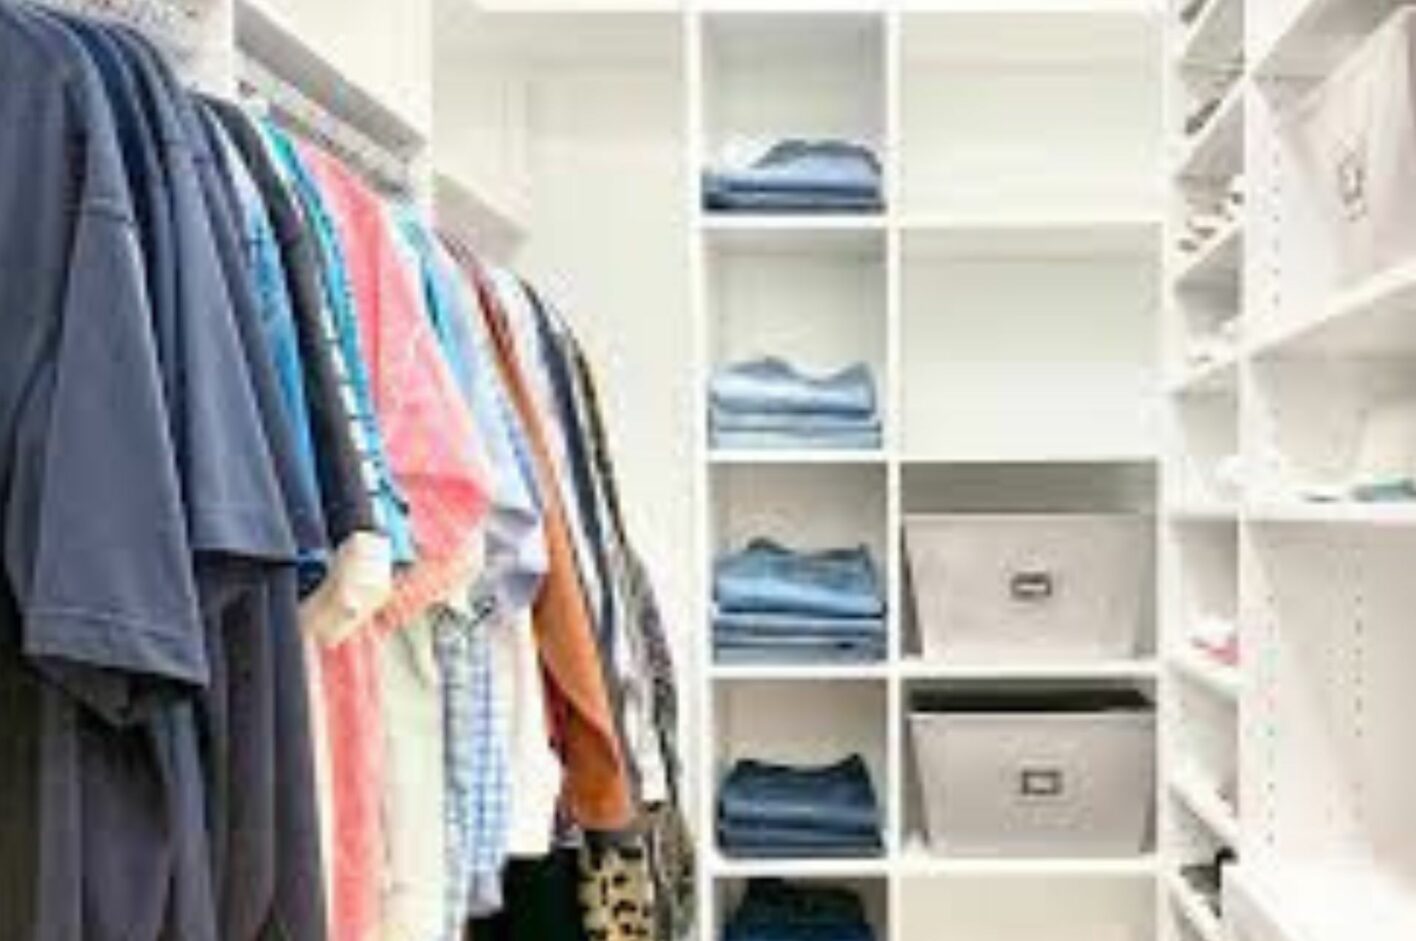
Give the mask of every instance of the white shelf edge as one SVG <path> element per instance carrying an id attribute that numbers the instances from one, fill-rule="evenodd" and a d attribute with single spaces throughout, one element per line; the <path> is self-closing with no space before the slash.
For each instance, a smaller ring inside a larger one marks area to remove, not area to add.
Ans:
<path id="1" fill-rule="evenodd" d="M 1140 854 L 1130 857 L 1104 858 L 1071 857 L 987 858 L 948 857 L 931 854 L 921 843 L 913 842 L 902 851 L 896 870 L 900 875 L 926 877 L 983 876 L 988 877 L 1053 878 L 1154 879 L 1159 871 L 1158 858 L 1153 854 Z"/>
<path id="2" fill-rule="evenodd" d="M 889 663 L 875 663 L 848 664 L 776 665 L 748 665 L 713 663 L 709 666 L 709 676 L 716 681 L 761 681 L 772 682 L 883 681 L 892 674 Z"/>
<path id="3" fill-rule="evenodd" d="M 428 130 L 400 112 L 395 104 L 377 92 L 355 81 L 322 51 L 311 44 L 291 26 L 276 0 L 236 0 L 234 12 L 237 51 L 241 55 L 248 55 L 282 80 L 294 86 L 325 110 L 354 126 L 374 140 L 404 155 L 411 155 L 428 144 Z"/>
<path id="4" fill-rule="evenodd" d="M 908 465 L 977 465 L 1000 464 L 1027 465 L 1056 464 L 1123 464 L 1140 465 L 1157 463 L 1160 459 L 1159 451 L 1141 452 L 1122 452 L 1108 451 L 1047 454 L 1007 452 L 986 453 L 970 452 L 914 452 L 906 451 L 899 456 L 900 463 Z"/>
<path id="5" fill-rule="evenodd" d="M 1241 275 L 1242 257 L 1244 241 L 1244 221 L 1242 216 L 1236 216 L 1202 245 L 1199 251 L 1192 256 L 1184 258 L 1184 262 L 1176 268 L 1172 281 L 1173 289 L 1184 290 L 1221 280 L 1237 282 Z M 1228 255 L 1233 255 L 1234 267 L 1230 269 L 1225 263 Z"/>
<path id="6" fill-rule="evenodd" d="M 1328 331 L 1358 330 L 1362 320 L 1380 315 L 1384 312 L 1394 312 L 1399 317 L 1409 313 L 1416 321 L 1416 258 L 1393 266 L 1336 295 L 1329 302 L 1318 307 L 1308 316 L 1294 318 L 1291 322 L 1257 331 L 1245 349 L 1250 359 L 1279 355 L 1292 349 L 1321 348 L 1321 333 Z"/>
<path id="7" fill-rule="evenodd" d="M 1176 57 L 1178 62 L 1186 64 L 1210 64 L 1208 59 L 1199 53 L 1199 47 L 1206 45 L 1222 16 L 1226 14 L 1239 17 L 1240 34 L 1236 46 L 1242 55 L 1244 37 L 1243 34 L 1244 0 L 1209 0 L 1196 19 L 1184 29 L 1184 36 Z"/>
<path id="8" fill-rule="evenodd" d="M 1150 681 L 1157 678 L 1159 671 L 1157 660 L 1141 659 L 1050 664 L 1043 663 L 952 664 L 931 662 L 918 657 L 906 657 L 898 664 L 898 671 L 903 679 L 918 681 L 987 680 L 1059 681 L 1118 680 Z"/>
<path id="9" fill-rule="evenodd" d="M 1238 366 L 1242 355 L 1238 347 L 1226 351 L 1224 355 L 1206 364 L 1181 370 L 1167 382 L 1167 392 L 1173 396 L 1179 396 L 1221 392 L 1235 387 L 1237 382 Z"/>
<path id="10" fill-rule="evenodd" d="M 1220 919 L 1185 881 L 1181 875 L 1172 873 L 1165 876 L 1165 885 L 1172 902 L 1203 941 L 1229 941 L 1224 926 Z"/>
<path id="11" fill-rule="evenodd" d="M 904 232 L 1027 232 L 1037 230 L 1049 231 L 1137 229 L 1158 230 L 1163 224 L 1163 219 L 1159 212 L 1129 212 L 1119 213 L 1097 212 L 1027 215 L 1003 213 L 995 214 L 906 213 L 897 217 L 896 223 Z"/>
<path id="12" fill-rule="evenodd" d="M 1211 691 L 1215 694 L 1230 700 L 1237 700 L 1242 690 L 1243 678 L 1240 668 L 1222 664 L 1197 651 L 1186 651 L 1171 656 L 1168 661 L 1173 670 L 1184 678 Z"/>
<path id="13" fill-rule="evenodd" d="M 880 232 L 888 228 L 888 215 L 878 213 L 862 214 L 798 213 L 758 214 L 703 211 L 696 215 L 695 226 L 706 234 L 752 232 L 787 233 L 836 232 Z"/>
<path id="14" fill-rule="evenodd" d="M 1170 793 L 1182 803 L 1222 841 L 1232 849 L 1237 849 L 1240 844 L 1241 833 L 1239 823 L 1233 812 L 1217 794 L 1213 794 L 1203 783 L 1197 780 L 1194 771 L 1172 772 L 1169 781 Z"/>
<path id="15" fill-rule="evenodd" d="M 1283 23 L 1270 36 L 1267 45 L 1254 56 L 1253 74 L 1262 79 L 1311 79 L 1326 75 L 1356 47 L 1395 5 L 1371 0 L 1299 0 L 1289 4 L 1290 9 Z M 1354 11 L 1362 16 L 1361 20 L 1353 20 Z"/>
<path id="16" fill-rule="evenodd" d="M 829 858 L 758 859 L 736 858 L 726 855 L 715 847 L 709 854 L 711 875 L 720 878 L 743 879 L 761 877 L 811 878 L 886 877 L 890 873 L 892 865 L 888 855 L 868 858 Z"/>
<path id="17" fill-rule="evenodd" d="M 1185 502 L 1168 505 L 1163 514 L 1173 523 L 1183 524 L 1196 523 L 1237 523 L 1241 512 L 1237 504 L 1219 501 Z"/>
<path id="18" fill-rule="evenodd" d="M 1215 176 L 1200 169 L 1213 162 L 1211 151 L 1219 147 L 1221 136 L 1235 132 L 1235 124 L 1240 138 L 1240 165 L 1237 169 L 1242 170 L 1243 125 L 1244 102 L 1248 80 L 1241 75 L 1226 92 L 1222 102 L 1206 123 L 1192 136 L 1184 138 L 1180 158 L 1176 163 L 1174 174 L 1177 179 L 1210 178 Z"/>
<path id="19" fill-rule="evenodd" d="M 821 465 L 840 465 L 885 464 L 890 458 L 885 450 L 780 449 L 728 449 L 714 448 L 709 450 L 708 459 L 709 463 L 716 466 L 733 465 L 787 465 L 798 464 Z"/>
<path id="20" fill-rule="evenodd" d="M 481 234 L 514 242 L 523 239 L 528 231 L 528 221 L 524 212 L 488 194 L 485 188 L 480 187 L 442 166 L 434 169 L 434 198 L 435 212 L 440 224 L 448 224 L 455 228 L 466 226 Z M 491 233 L 480 231 L 489 228 Z"/>
<path id="21" fill-rule="evenodd" d="M 1348 941 L 1357 937 L 1364 941 L 1407 941 L 1416 934 L 1416 905 L 1407 885 L 1369 860 L 1351 859 L 1309 864 L 1265 858 L 1260 864 L 1248 859 L 1227 870 L 1225 881 L 1225 916 L 1257 936 L 1274 941 Z"/>
<path id="22" fill-rule="evenodd" d="M 1246 504 L 1241 515 L 1250 524 L 1267 525 L 1325 525 L 1391 527 L 1416 527 L 1416 503 L 1364 503 L 1350 502 L 1328 503 L 1318 502 L 1306 503 L 1295 500 L 1252 503 Z"/>

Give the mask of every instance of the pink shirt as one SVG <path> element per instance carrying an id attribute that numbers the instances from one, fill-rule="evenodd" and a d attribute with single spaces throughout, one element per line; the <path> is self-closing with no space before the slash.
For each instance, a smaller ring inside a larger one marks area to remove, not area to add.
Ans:
<path id="1" fill-rule="evenodd" d="M 320 187 L 337 229 L 358 316 L 360 340 L 377 416 L 395 479 L 409 503 L 417 561 L 396 576 L 391 598 L 374 617 L 375 630 L 364 629 L 339 645 L 322 649 L 323 696 L 328 730 L 331 828 L 332 936 L 340 941 L 372 941 L 378 934 L 383 914 L 380 901 L 388 844 L 380 811 L 385 782 L 383 713 L 378 675 L 381 635 L 409 622 L 432 602 L 446 598 L 466 582 L 481 538 L 478 528 L 488 505 L 488 481 L 474 445 L 476 430 L 423 309 L 421 289 L 399 256 L 380 198 L 339 161 L 303 142 L 299 151 Z"/>

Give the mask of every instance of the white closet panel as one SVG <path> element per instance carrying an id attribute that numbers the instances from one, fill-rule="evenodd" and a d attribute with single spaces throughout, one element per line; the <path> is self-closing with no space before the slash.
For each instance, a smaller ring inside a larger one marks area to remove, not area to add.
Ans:
<path id="1" fill-rule="evenodd" d="M 703 23 L 704 59 L 704 158 L 718 158 L 724 146 L 738 139 L 768 143 L 786 137 L 839 137 L 879 145 L 883 143 L 884 49 L 881 17 L 849 13 L 810 17 L 722 13 L 705 15 Z"/>
<path id="2" fill-rule="evenodd" d="M 828 229 L 799 231 L 745 230 L 728 228 L 710 234 L 708 272 L 713 307 L 710 318 L 716 365 L 764 355 L 781 355 L 808 372 L 825 373 L 861 360 L 871 367 L 883 399 L 887 374 L 885 287 L 886 247 L 883 231 L 843 231 Z"/>
<path id="3" fill-rule="evenodd" d="M 1082 258 L 937 253 L 907 237 L 903 289 L 903 429 L 905 453 L 914 458 L 965 460 L 1058 460 L 1127 459 L 1155 453 L 1157 446 L 1155 420 L 1154 262 L 1141 255 L 1119 255 Z"/>
<path id="4" fill-rule="evenodd" d="M 884 465 L 831 465 L 785 464 L 773 466 L 741 465 L 717 466 L 713 472 L 714 512 L 714 545 L 720 552 L 737 548 L 755 536 L 768 536 L 798 548 L 825 548 L 865 544 L 883 570 L 889 545 L 886 473 Z"/>
<path id="5" fill-rule="evenodd" d="M 902 937 L 924 941 L 1055 941 L 1151 941 L 1154 935 L 1153 888 L 1149 879 L 1074 878 L 1061 880 L 1052 875 L 1020 875 L 996 877 L 963 875 L 930 879 L 906 878 L 901 883 L 899 917 Z"/>
<path id="6" fill-rule="evenodd" d="M 1159 118 L 1153 24 L 1133 13 L 979 13 L 908 14 L 904 20 L 901 131 L 902 201 L 911 213 L 957 216 L 1030 217 L 1076 214 L 1144 215 L 1155 211 L 1160 199 L 1156 167 Z"/>

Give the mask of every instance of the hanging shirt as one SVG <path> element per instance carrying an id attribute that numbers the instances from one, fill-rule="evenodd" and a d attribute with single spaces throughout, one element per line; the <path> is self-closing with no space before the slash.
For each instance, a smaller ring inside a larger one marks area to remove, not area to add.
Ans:
<path id="1" fill-rule="evenodd" d="M 428 318 L 487 449 L 491 502 L 485 524 L 485 562 L 470 590 L 465 611 L 448 609 L 436 619 L 435 649 L 444 680 L 443 699 L 446 730 L 448 882 L 447 938 L 457 939 L 467 918 L 496 910 L 501 905 L 501 877 L 511 823 L 510 724 L 499 686 L 509 686 L 513 678 L 495 674 L 491 668 L 494 634 L 530 628 L 525 618 L 546 569 L 545 539 L 533 486 L 518 454 L 524 433 L 507 398 L 484 326 L 474 312 L 470 287 L 412 207 L 402 206 L 394 215 L 397 230 L 420 273 Z"/>
<path id="2" fill-rule="evenodd" d="M 566 804 L 575 821 L 586 828 L 614 830 L 628 825 L 634 816 L 632 794 L 590 616 L 575 567 L 576 563 L 542 419 L 521 368 L 502 310 L 473 260 L 461 258 L 462 268 L 476 281 L 483 314 L 494 342 L 503 379 L 523 422 L 536 461 L 538 492 L 542 497 L 550 565 L 533 613 L 539 649 L 551 679 L 551 698 L 557 744 L 566 767 Z"/>
<path id="3" fill-rule="evenodd" d="M 468 578 L 472 547 L 481 539 L 476 530 L 488 505 L 486 470 L 478 459 L 475 427 L 427 321 L 413 277 L 402 265 L 379 198 L 342 164 L 316 148 L 301 145 L 301 156 L 323 191 L 343 248 L 359 322 L 360 344 L 365 353 L 371 391 L 393 471 L 407 497 L 418 560 L 398 577 L 393 596 L 378 616 L 382 627 L 392 628 L 404 623 L 435 601 L 444 600 Z"/>
<path id="4" fill-rule="evenodd" d="M 218 123 L 214 111 L 203 104 L 203 112 L 213 123 L 211 135 L 235 198 L 245 260 L 259 305 L 263 338 L 274 366 L 291 432 L 306 475 L 310 492 L 318 492 L 315 470 L 315 448 L 305 391 L 305 371 L 281 253 L 265 202 L 250 170 L 224 127 Z"/>
<path id="5" fill-rule="evenodd" d="M 175 457 L 172 452 L 139 231 L 112 115 L 93 65 L 70 35 L 35 14 L 0 5 L 0 125 L 15 131 L 0 137 L 0 217 L 25 223 L 0 228 L 0 310 L 9 314 L 0 366 L 0 441 L 3 445 L 5 579 L 0 589 L 0 702 L 8 727 L 0 742 L 0 804 L 7 808 L 0 832 L 1 937 L 87 940 L 82 914 L 99 914 L 113 933 L 159 931 L 174 854 L 159 773 L 149 747 L 166 703 L 206 681 L 208 673 Z"/>
<path id="6" fill-rule="evenodd" d="M 386 858 L 380 939 L 384 941 L 435 940 L 442 936 L 446 922 L 447 853 L 444 835 L 444 765 L 443 684 L 433 650 L 437 611 L 426 613 L 385 639 L 380 652 L 380 673 L 385 705 L 385 748 L 387 772 L 383 797 L 383 812 L 388 832 L 388 854 Z"/>
<path id="7" fill-rule="evenodd" d="M 410 507 L 390 467 L 384 434 L 374 403 L 374 396 L 360 333 L 360 318 L 342 243 L 324 191 L 313 176 L 294 140 L 269 122 L 262 129 L 298 197 L 319 252 L 322 279 L 328 311 L 338 343 L 351 394 L 349 404 L 360 426 L 360 441 L 375 478 L 373 494 L 377 526 L 388 538 L 395 562 L 412 563 L 414 550 L 409 518 Z"/>
<path id="8" fill-rule="evenodd" d="M 375 419 L 367 402 L 367 379 L 358 352 L 357 319 L 349 312 L 343 333 L 334 312 L 351 306 L 342 258 L 321 201 L 288 138 L 270 125 L 258 130 L 240 113 L 227 119 L 251 160 L 281 234 L 307 376 L 318 379 L 310 394 L 325 515 L 334 549 L 325 580 L 302 604 L 302 627 L 326 644 L 338 643 L 371 619 L 392 591 L 393 535 L 407 530 L 405 526 L 384 527 L 383 521 L 403 522 L 404 507 L 386 475 L 386 462 Z M 299 184 L 306 213 L 301 216 L 291 191 Z"/>
<path id="9" fill-rule="evenodd" d="M 295 569 L 286 564 L 262 567 L 254 578 L 247 576 L 247 610 L 233 609 L 221 626 L 231 680 L 226 693 L 224 724 L 228 728 L 230 792 L 222 883 L 218 885 L 222 938 L 252 938 L 278 931 L 291 938 L 323 938 L 325 929 L 320 843 Z M 183 96 L 193 136 L 201 142 L 196 152 L 207 205 L 238 334 L 287 517 L 292 520 L 297 552 L 301 559 L 322 558 L 326 543 L 310 466 L 300 459 L 292 421 L 280 398 L 278 366 L 263 335 L 257 285 L 242 260 L 236 184 L 220 148 L 220 126 L 209 112 L 197 109 L 195 99 Z"/>
<path id="10" fill-rule="evenodd" d="M 543 857 L 550 851 L 565 768 L 551 746 L 552 738 L 546 706 L 548 699 L 545 676 L 529 611 L 513 624 L 514 629 L 494 632 L 491 636 L 493 713 L 506 717 L 508 748 L 508 776 L 516 783 L 506 808 L 506 851 L 509 858 Z"/>

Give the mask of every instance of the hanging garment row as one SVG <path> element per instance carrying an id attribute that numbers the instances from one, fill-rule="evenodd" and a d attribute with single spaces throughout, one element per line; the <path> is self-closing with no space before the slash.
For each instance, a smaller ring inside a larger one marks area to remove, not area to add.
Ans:
<path id="1" fill-rule="evenodd" d="M 386 201 L 338 159 L 229 103 L 190 95 L 144 36 L 126 28 L 0 0 L 0 419 L 5 579 L 0 604 L 0 934 L 6 941 L 420 940 L 549 936 L 535 920 L 557 910 L 557 936 L 672 938 L 691 918 L 693 876 L 679 808 L 674 674 L 651 588 L 625 531 L 589 367 L 566 323 L 524 282 L 436 234 L 415 207 Z"/>

